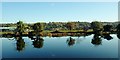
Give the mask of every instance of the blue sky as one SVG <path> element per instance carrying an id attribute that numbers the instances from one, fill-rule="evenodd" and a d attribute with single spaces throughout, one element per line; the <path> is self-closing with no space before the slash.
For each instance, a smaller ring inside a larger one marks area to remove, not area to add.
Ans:
<path id="1" fill-rule="evenodd" d="M 119 0 L 0 0 L 3 2 L 119 2 Z"/>
<path id="2" fill-rule="evenodd" d="M 21 20 L 27 23 L 36 22 L 59 22 L 76 21 L 85 21 L 90 22 L 95 20 L 100 21 L 106 21 L 111 22 L 118 21 L 118 6 L 117 2 L 3 2 L 2 5 L 2 21 L 0 22 L 5 23 L 14 23 L 20 20 Z"/>

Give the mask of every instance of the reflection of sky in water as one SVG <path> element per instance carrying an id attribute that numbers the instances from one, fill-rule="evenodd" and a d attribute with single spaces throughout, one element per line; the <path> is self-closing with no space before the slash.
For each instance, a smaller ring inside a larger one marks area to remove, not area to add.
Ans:
<path id="1" fill-rule="evenodd" d="M 0 60 L 2 57 L 2 39 L 0 37 Z"/>
<path id="2" fill-rule="evenodd" d="M 91 43 L 92 37 L 94 35 L 89 35 L 91 36 L 81 37 L 71 37 L 76 40 L 74 45 L 72 46 L 68 46 L 66 40 L 70 37 L 66 36 L 68 37 L 43 37 L 44 41 L 42 42 L 44 43 L 42 48 L 34 48 L 34 45 L 33 47 L 31 39 L 27 37 L 23 37 L 24 40 L 26 44 L 24 49 L 22 49 L 24 50 L 20 52 L 16 51 L 16 41 L 12 40 L 7 40 L 9 39 L 4 38 L 2 42 L 3 44 L 2 49 L 3 47 L 3 57 L 8 58 L 15 58 L 19 57 L 26 58 L 42 58 L 40 57 L 47 58 L 68 58 L 66 57 L 71 58 L 117 58 L 118 56 L 118 37 L 117 39 L 116 35 L 110 35 L 114 38 L 113 39 L 108 41 L 108 40 L 102 38 L 102 45 L 96 46 Z"/>

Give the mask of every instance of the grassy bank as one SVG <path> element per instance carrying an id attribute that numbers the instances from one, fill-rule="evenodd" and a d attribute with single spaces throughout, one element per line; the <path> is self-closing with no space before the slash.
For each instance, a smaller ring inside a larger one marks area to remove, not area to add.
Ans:
<path id="1" fill-rule="evenodd" d="M 94 30 L 90 29 L 86 31 L 82 30 L 63 30 L 57 31 L 63 33 L 69 33 L 67 32 L 72 33 L 74 33 L 72 32 L 77 33 L 93 33 L 93 31 Z M 57 33 L 58 32 L 47 30 L 45 30 L 41 33 L 44 34 L 48 34 L 53 32 Z M 14 32 L 0 32 L 0 35 L 5 34 L 14 34 Z M 104 32 L 102 33 L 105 34 L 109 34 L 110 32 Z M 29 32 L 24 32 L 23 34 L 27 35 Z M 117 32 L 112 32 L 110 33 L 115 33 Z"/>
<path id="2" fill-rule="evenodd" d="M 64 32 L 62 33 L 71 32 L 84 32 L 84 30 L 61 30 L 58 32 Z M 0 34 L 14 34 L 14 32 L 0 32 Z M 44 29 L 43 33 L 50 33 L 55 31 L 45 30 Z M 85 32 L 94 32 L 92 31 L 94 30 L 90 29 Z M 24 32 L 26 33 L 22 33 L 24 34 L 28 34 L 28 32 Z"/>

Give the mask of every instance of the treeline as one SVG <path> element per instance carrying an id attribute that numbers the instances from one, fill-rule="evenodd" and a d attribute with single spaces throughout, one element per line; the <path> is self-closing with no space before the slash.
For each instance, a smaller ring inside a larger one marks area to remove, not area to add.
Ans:
<path id="1" fill-rule="evenodd" d="M 53 22 L 45 23 L 41 23 L 43 26 L 44 27 L 43 30 L 52 30 L 50 31 L 57 30 L 78 30 L 87 29 L 91 29 L 92 28 L 91 25 L 92 21 L 91 23 L 89 22 L 81 22 L 77 21 L 79 22 Z M 101 25 L 105 26 L 106 25 L 110 25 L 112 29 L 116 29 L 116 28 L 119 23 L 120 22 L 101 22 L 100 21 Z M 0 24 L 0 27 L 17 27 L 17 23 L 7 23 L 5 24 Z M 24 24 L 28 29 L 32 29 L 30 28 L 35 24 L 29 24 L 31 23 L 27 24 L 29 23 L 24 23 Z M 94 20 L 94 22 L 95 22 L 95 21 Z"/>

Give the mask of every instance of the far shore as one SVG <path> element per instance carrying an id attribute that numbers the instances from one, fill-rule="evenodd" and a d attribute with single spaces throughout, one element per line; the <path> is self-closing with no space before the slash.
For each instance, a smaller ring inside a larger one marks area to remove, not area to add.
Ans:
<path id="1" fill-rule="evenodd" d="M 39 35 L 42 36 L 82 36 L 88 34 L 94 34 L 93 30 L 91 29 L 90 29 L 86 31 L 82 30 L 68 30 L 56 31 L 52 31 L 44 30 L 43 32 L 39 32 Z M 0 32 L 0 35 L 8 35 L 15 36 L 17 35 L 13 32 Z M 30 34 L 30 32 L 26 32 L 22 33 L 22 36 L 32 36 L 36 34 L 34 33 Z M 102 32 L 102 34 L 116 34 L 118 32 L 115 31 L 111 31 L 113 32 Z"/>

